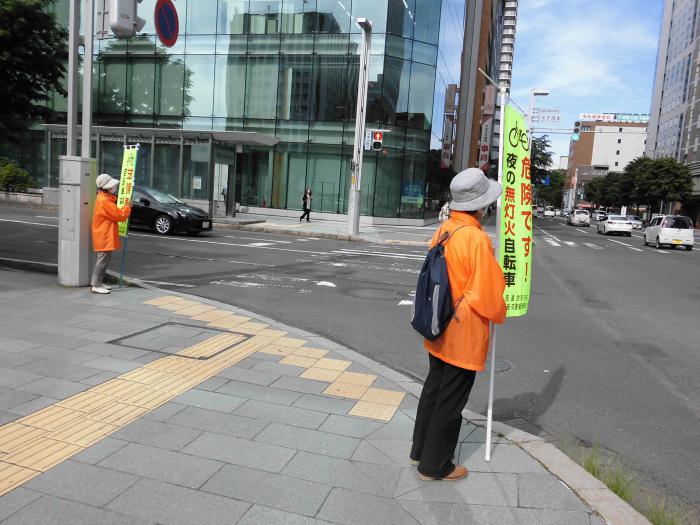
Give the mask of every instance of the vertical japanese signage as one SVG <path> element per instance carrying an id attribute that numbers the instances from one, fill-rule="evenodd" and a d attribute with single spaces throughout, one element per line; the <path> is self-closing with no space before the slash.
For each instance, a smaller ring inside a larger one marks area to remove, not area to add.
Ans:
<path id="1" fill-rule="evenodd" d="M 133 146 L 125 146 L 124 151 L 121 172 L 119 190 L 117 200 L 117 207 L 122 208 L 127 205 L 131 204 L 134 183 L 136 163 L 138 150 L 138 145 Z M 127 235 L 128 225 L 128 219 L 119 223 L 119 236 L 124 237 Z"/>
<path id="2" fill-rule="evenodd" d="M 506 286 L 504 297 L 507 307 L 507 317 L 524 316 L 527 312 L 530 294 L 532 266 L 531 261 L 532 235 L 532 188 L 530 171 L 529 138 L 523 114 L 510 105 L 504 107 L 503 160 L 503 187 L 501 213 L 500 249 L 499 261 L 503 269 Z"/>

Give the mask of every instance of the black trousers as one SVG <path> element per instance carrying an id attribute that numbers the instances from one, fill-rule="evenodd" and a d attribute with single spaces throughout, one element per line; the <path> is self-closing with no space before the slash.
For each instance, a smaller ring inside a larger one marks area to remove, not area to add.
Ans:
<path id="1" fill-rule="evenodd" d="M 303 209 L 304 212 L 300 218 L 300 221 L 304 219 L 306 216 L 307 221 L 311 220 L 310 219 L 310 213 L 311 209 L 309 208 L 303 208 Z"/>
<path id="2" fill-rule="evenodd" d="M 418 471 L 423 475 L 440 478 L 449 475 L 455 468 L 452 460 L 458 440 L 462 419 L 461 413 L 467 403 L 475 378 L 476 372 L 451 365 L 429 354 L 430 369 L 420 397 L 414 429 L 411 458 L 420 461 Z"/>

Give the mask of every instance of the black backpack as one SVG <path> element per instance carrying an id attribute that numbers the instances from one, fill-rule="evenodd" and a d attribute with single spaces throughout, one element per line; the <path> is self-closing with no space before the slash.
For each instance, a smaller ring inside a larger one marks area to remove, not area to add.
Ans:
<path id="1" fill-rule="evenodd" d="M 465 226 L 461 226 L 451 232 L 446 232 L 440 236 L 436 244 L 427 254 L 419 275 L 414 299 L 413 314 L 411 320 L 411 326 L 425 338 L 432 341 L 438 338 L 444 331 L 454 315 L 453 302 L 444 252 L 444 246 L 456 231 Z"/>

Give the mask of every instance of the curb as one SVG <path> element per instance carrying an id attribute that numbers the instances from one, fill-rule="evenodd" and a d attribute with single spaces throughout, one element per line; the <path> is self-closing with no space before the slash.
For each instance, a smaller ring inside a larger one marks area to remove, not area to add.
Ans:
<path id="1" fill-rule="evenodd" d="M 502 434 L 504 438 L 521 448 L 561 481 L 589 507 L 609 524 L 616 525 L 652 525 L 647 519 L 614 493 L 605 485 L 553 445 L 536 436 L 497 421 L 492 421 L 492 431 Z M 275 320 L 232 305 L 182 292 L 167 290 L 167 292 L 209 304 L 255 318 L 267 324 L 275 326 L 297 336 L 314 341 L 323 346 L 344 355 L 349 359 L 365 366 L 397 384 L 416 397 L 420 397 L 423 385 L 416 380 L 370 358 L 321 336 L 281 323 Z M 462 413 L 462 417 L 478 427 L 486 428 L 486 416 L 466 409 Z M 156 286 L 132 278 L 128 281 L 147 289 L 163 291 Z"/>

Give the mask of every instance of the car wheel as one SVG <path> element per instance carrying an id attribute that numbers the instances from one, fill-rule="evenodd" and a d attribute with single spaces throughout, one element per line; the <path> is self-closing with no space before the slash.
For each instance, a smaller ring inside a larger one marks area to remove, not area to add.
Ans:
<path id="1" fill-rule="evenodd" d="M 167 235 L 172 233 L 173 225 L 173 220 L 167 215 L 159 215 L 154 222 L 154 228 L 156 232 L 161 235 Z"/>
<path id="2" fill-rule="evenodd" d="M 658 235 L 655 241 L 655 246 L 657 249 L 661 249 L 662 247 L 661 243 L 659 242 L 659 238 Z"/>
<path id="3" fill-rule="evenodd" d="M 627 232 L 627 237 L 631 237 L 632 235 L 632 233 L 631 232 Z"/>
<path id="4" fill-rule="evenodd" d="M 692 251 L 693 247 L 692 245 L 688 245 L 687 247 L 686 245 L 686 250 L 688 251 Z"/>
<path id="5" fill-rule="evenodd" d="M 649 244 L 646 238 L 646 235 L 644 235 L 643 238 L 643 243 L 644 247 L 647 247 Z"/>

